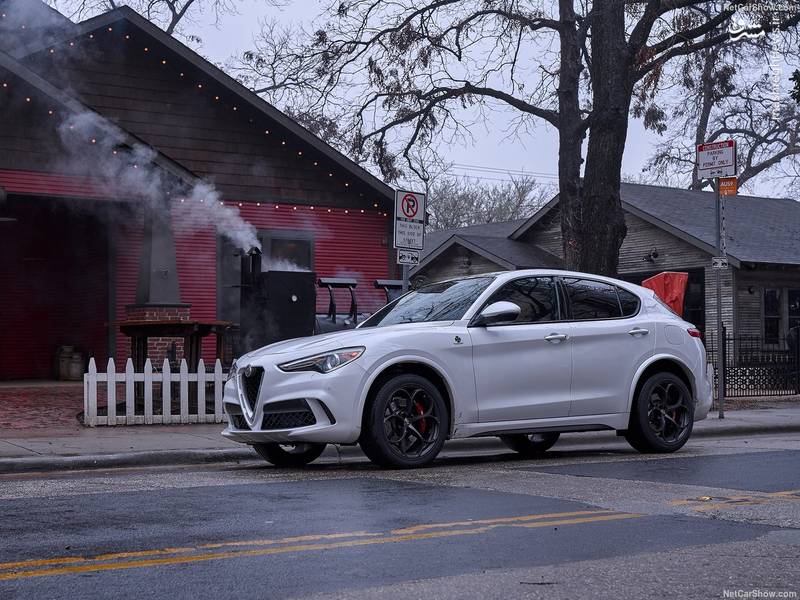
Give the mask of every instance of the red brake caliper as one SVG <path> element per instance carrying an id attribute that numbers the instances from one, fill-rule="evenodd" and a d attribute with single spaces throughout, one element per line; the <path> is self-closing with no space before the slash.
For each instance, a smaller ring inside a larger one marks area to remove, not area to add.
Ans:
<path id="1" fill-rule="evenodd" d="M 418 429 L 420 433 L 424 435 L 427 429 L 427 423 L 425 418 L 420 419 Z M 415 408 L 417 412 L 420 416 L 425 414 L 424 408 L 421 403 L 417 402 L 415 404 Z"/>

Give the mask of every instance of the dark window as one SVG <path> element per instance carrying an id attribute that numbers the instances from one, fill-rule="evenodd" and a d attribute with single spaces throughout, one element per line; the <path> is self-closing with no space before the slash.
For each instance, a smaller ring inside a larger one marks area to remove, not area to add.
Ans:
<path id="1" fill-rule="evenodd" d="M 780 335 L 781 313 L 781 298 L 779 289 L 764 289 L 764 329 L 765 343 L 771 344 L 775 344 L 779 342 Z"/>
<path id="2" fill-rule="evenodd" d="M 639 298 L 634 294 L 622 288 L 617 288 L 623 316 L 628 317 L 635 315 L 639 309 Z"/>
<path id="3" fill-rule="evenodd" d="M 558 319 L 558 306 L 556 296 L 556 287 L 552 278 L 546 277 L 535 277 L 515 280 L 506 284 L 499 290 L 493 294 L 487 304 L 500 301 L 506 301 L 511 302 L 519 306 L 521 310 L 520 314 L 514 322 L 515 324 L 553 321 Z"/>
<path id="4" fill-rule="evenodd" d="M 788 298 L 788 329 L 792 329 L 796 327 L 800 327 L 800 289 L 789 289 L 787 294 Z"/>
<path id="5" fill-rule="evenodd" d="M 619 318 L 622 314 L 616 288 L 609 284 L 583 279 L 565 278 L 564 281 L 566 285 L 572 313 L 572 320 L 587 320 Z"/>
<path id="6" fill-rule="evenodd" d="M 272 270 L 279 271 L 313 271 L 313 241 L 307 232 L 279 231 L 262 232 L 259 237 L 262 242 L 263 257 L 262 262 L 262 271 Z"/>

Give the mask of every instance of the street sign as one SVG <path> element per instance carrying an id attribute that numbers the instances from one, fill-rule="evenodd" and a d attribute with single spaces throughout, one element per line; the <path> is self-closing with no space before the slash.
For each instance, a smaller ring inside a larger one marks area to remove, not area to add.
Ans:
<path id="1" fill-rule="evenodd" d="M 731 177 L 737 175 L 736 144 L 734 140 L 726 140 L 724 141 L 697 145 L 697 156 L 696 161 L 698 178 L 703 179 L 707 179 L 719 177 Z"/>
<path id="2" fill-rule="evenodd" d="M 712 257 L 712 269 L 720 269 L 724 270 L 729 268 L 729 265 L 727 257 Z"/>
<path id="3" fill-rule="evenodd" d="M 405 249 L 422 250 L 424 241 L 425 209 L 425 194 L 400 190 L 396 191 L 395 205 L 394 239 L 394 249 Z"/>
<path id="4" fill-rule="evenodd" d="M 419 264 L 420 260 L 420 251 L 416 250 L 402 249 L 398 249 L 397 256 L 397 264 L 415 266 Z"/>
<path id="5" fill-rule="evenodd" d="M 725 177 L 719 179 L 719 192 L 721 196 L 736 196 L 738 192 L 738 179 L 735 177 Z"/>

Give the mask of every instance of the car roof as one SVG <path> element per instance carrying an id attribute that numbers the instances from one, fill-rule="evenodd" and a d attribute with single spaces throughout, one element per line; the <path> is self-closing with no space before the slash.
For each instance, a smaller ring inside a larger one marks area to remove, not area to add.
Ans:
<path id="1" fill-rule="evenodd" d="M 611 277 L 582 272 L 541 268 L 539 269 L 531 269 L 500 271 L 476 274 L 465 277 L 458 277 L 449 279 L 446 281 L 456 281 L 465 280 L 483 277 L 493 277 L 500 283 L 512 280 L 520 277 L 533 276 L 549 276 L 572 277 L 595 280 L 615 285 L 637 294 L 647 296 L 651 296 L 653 291 L 638 285 Z"/>

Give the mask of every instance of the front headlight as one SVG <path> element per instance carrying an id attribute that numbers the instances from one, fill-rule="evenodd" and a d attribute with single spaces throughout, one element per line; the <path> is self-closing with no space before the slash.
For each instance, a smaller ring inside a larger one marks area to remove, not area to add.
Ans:
<path id="1" fill-rule="evenodd" d="M 352 347 L 319 354 L 278 365 L 278 368 L 285 372 L 304 371 L 315 371 L 321 373 L 327 373 L 342 367 L 360 357 L 366 348 L 363 347 Z"/>
<path id="2" fill-rule="evenodd" d="M 232 363 L 230 368 L 227 374 L 225 379 L 226 383 L 235 377 L 235 376 L 237 372 L 237 364 L 235 359 Z"/>

